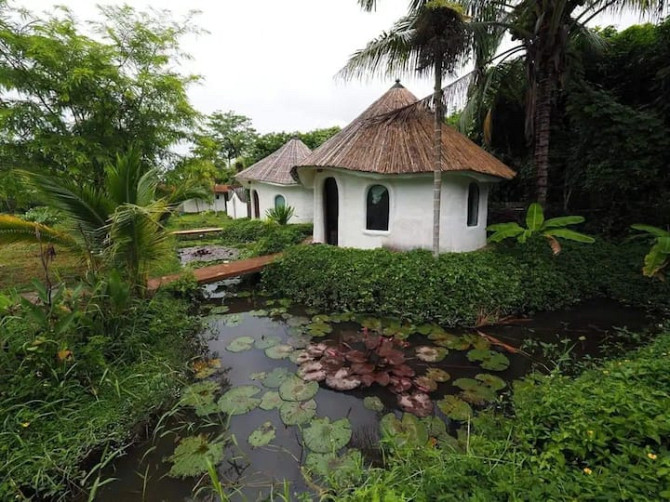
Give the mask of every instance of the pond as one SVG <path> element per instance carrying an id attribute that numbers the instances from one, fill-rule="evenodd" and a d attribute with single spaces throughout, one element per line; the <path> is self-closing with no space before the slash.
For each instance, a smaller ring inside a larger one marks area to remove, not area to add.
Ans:
<path id="1" fill-rule="evenodd" d="M 446 330 L 431 324 L 416 326 L 370 315 L 326 314 L 290 304 L 289 299 L 226 298 L 226 287 L 237 281 L 227 281 L 224 285 L 210 286 L 212 307 L 208 318 L 207 357 L 195 364 L 196 382 L 185 389 L 180 406 L 163 421 L 152 439 L 133 448 L 111 468 L 108 474 L 118 480 L 102 489 L 96 500 L 200 500 L 210 495 L 211 475 L 206 473 L 206 458 L 218 466 L 213 476 L 222 483 L 233 500 L 262 500 L 287 490 L 292 493 L 318 490 L 325 474 L 344 477 L 360 474 L 360 465 L 382 463 L 377 444 L 382 436 L 401 442 L 452 442 L 457 428 L 473 413 L 508 390 L 510 382 L 528 372 L 535 359 L 520 349 L 522 341 L 531 337 L 537 342 L 548 343 L 563 340 L 581 354 L 597 354 L 600 342 L 612 333 L 614 325 L 637 329 L 646 324 L 643 313 L 608 302 L 591 302 L 573 310 L 540 314 L 530 320 L 475 330 Z"/>

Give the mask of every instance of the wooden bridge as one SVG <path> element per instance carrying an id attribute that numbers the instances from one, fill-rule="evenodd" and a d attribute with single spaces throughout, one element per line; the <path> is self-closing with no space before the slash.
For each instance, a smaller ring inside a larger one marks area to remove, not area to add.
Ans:
<path id="1" fill-rule="evenodd" d="M 277 253 L 228 263 L 209 266 L 192 270 L 193 274 L 199 284 L 204 284 L 218 281 L 227 278 L 239 276 L 257 272 L 261 270 L 267 265 L 277 259 L 282 253 Z M 179 273 L 150 279 L 147 285 L 149 291 L 155 291 L 160 287 L 166 285 L 179 279 L 183 273 Z"/>

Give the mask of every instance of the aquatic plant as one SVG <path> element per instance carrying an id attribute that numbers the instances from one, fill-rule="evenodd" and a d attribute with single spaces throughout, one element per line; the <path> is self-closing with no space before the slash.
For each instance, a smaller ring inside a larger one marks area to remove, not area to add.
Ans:
<path id="1" fill-rule="evenodd" d="M 436 403 L 438 408 L 450 419 L 460 421 L 466 421 L 474 414 L 469 404 L 458 397 L 453 395 L 448 395 Z"/>
<path id="2" fill-rule="evenodd" d="M 383 411 L 385 407 L 383 403 L 379 397 L 375 396 L 366 396 L 363 401 L 364 407 L 370 410 L 379 412 Z"/>
<path id="3" fill-rule="evenodd" d="M 294 350 L 292 346 L 284 344 L 275 345 L 265 349 L 266 356 L 272 359 L 284 359 L 289 357 Z"/>
<path id="4" fill-rule="evenodd" d="M 288 426 L 293 425 L 300 425 L 309 422 L 316 414 L 317 405 L 315 401 L 313 400 L 298 402 L 300 401 L 293 401 L 283 402 L 280 407 L 280 416 L 283 423 Z"/>
<path id="5" fill-rule="evenodd" d="M 221 367 L 220 359 L 217 358 L 213 359 L 198 359 L 192 363 L 191 367 L 194 373 L 194 377 L 197 379 L 204 379 L 209 377 L 216 373 Z"/>
<path id="6" fill-rule="evenodd" d="M 493 350 L 483 349 L 473 349 L 467 353 L 468 360 L 474 362 L 481 362 L 481 367 L 486 370 L 497 371 L 503 371 L 509 367 L 510 361 L 506 356 L 499 352 Z"/>
<path id="7" fill-rule="evenodd" d="M 437 362 L 441 361 L 445 358 L 448 353 L 447 349 L 442 347 L 420 346 L 415 349 L 416 353 L 416 357 L 421 360 L 427 362 Z"/>
<path id="8" fill-rule="evenodd" d="M 274 427 L 271 422 L 266 422 L 253 431 L 248 437 L 248 441 L 251 446 L 255 448 L 267 445 L 276 437 L 276 431 Z"/>
<path id="9" fill-rule="evenodd" d="M 203 382 L 198 382 L 184 388 L 182 392 L 182 396 L 179 402 L 179 406 L 184 406 L 193 407 L 198 416 L 203 416 L 214 413 L 220 410 L 215 402 L 215 395 L 220 388 L 219 384 L 213 381 L 205 381 Z"/>
<path id="10" fill-rule="evenodd" d="M 291 374 L 287 368 L 283 367 L 277 367 L 270 372 L 266 374 L 265 378 L 262 379 L 262 383 L 264 387 L 271 388 L 278 388 Z"/>
<path id="11" fill-rule="evenodd" d="M 321 453 L 327 453 L 334 452 L 345 446 L 350 440 L 352 435 L 351 424 L 347 418 L 342 418 L 331 423 L 330 418 L 326 417 L 310 421 L 310 426 L 303 430 L 303 439 L 305 444 L 312 452 Z"/>
<path id="12" fill-rule="evenodd" d="M 281 338 L 277 336 L 262 336 L 261 339 L 255 341 L 254 346 L 258 349 L 264 350 L 277 345 L 281 344 Z"/>
<path id="13" fill-rule="evenodd" d="M 307 454 L 304 464 L 311 474 L 325 478 L 339 485 L 354 483 L 361 478 L 363 471 L 363 459 L 360 451 L 355 449 L 351 449 L 340 455 L 333 453 L 319 453 L 311 452 Z"/>
<path id="14" fill-rule="evenodd" d="M 227 392 L 219 399 L 218 404 L 221 411 L 230 415 L 234 415 L 245 414 L 259 406 L 261 399 L 254 397 L 259 393 L 261 389 L 252 385 L 243 385 L 232 389 Z"/>
<path id="15" fill-rule="evenodd" d="M 262 410 L 268 411 L 274 409 L 279 408 L 284 402 L 277 391 L 267 391 L 262 397 L 259 406 Z"/>
<path id="16" fill-rule="evenodd" d="M 279 395 L 283 401 L 305 401 L 310 399 L 315 396 L 318 391 L 319 387 L 318 383 L 314 382 L 306 382 L 297 377 L 289 377 L 279 386 Z"/>
<path id="17" fill-rule="evenodd" d="M 253 347 L 254 343 L 254 338 L 247 336 L 243 336 L 237 338 L 233 340 L 226 346 L 226 350 L 235 353 L 249 350 Z"/>
<path id="18" fill-rule="evenodd" d="M 208 461 L 213 465 L 219 464 L 224 459 L 224 450 L 225 444 L 224 440 L 220 439 L 210 442 L 204 434 L 197 435 L 199 436 L 187 437 L 182 439 L 172 455 L 167 460 L 173 463 L 168 474 L 173 477 L 182 478 L 194 476 L 198 476 L 207 472 L 207 465 Z"/>

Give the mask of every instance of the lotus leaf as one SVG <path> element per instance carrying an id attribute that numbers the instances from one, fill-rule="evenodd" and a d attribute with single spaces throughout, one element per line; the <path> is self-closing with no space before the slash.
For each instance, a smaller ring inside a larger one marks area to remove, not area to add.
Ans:
<path id="1" fill-rule="evenodd" d="M 331 315 L 330 316 L 330 322 L 338 323 L 343 322 L 350 322 L 354 320 L 355 318 L 355 314 L 350 312 L 345 312 L 337 314 Z"/>
<path id="2" fill-rule="evenodd" d="M 414 383 L 417 388 L 423 392 L 434 392 L 438 387 L 437 382 L 425 376 L 421 376 L 414 379 Z"/>
<path id="3" fill-rule="evenodd" d="M 485 402 L 494 400 L 496 397 L 495 391 L 483 383 L 477 380 L 468 378 L 461 378 L 454 381 L 453 385 L 463 390 L 462 395 L 463 400 L 473 404 L 484 404 Z"/>
<path id="4" fill-rule="evenodd" d="M 266 422 L 251 433 L 248 438 L 248 441 L 251 446 L 255 448 L 267 445 L 276 437 L 276 431 L 274 427 L 271 422 Z"/>
<path id="5" fill-rule="evenodd" d="M 225 314 L 229 311 L 229 307 L 225 305 L 218 305 L 220 306 L 215 306 L 210 309 L 208 313 L 218 315 L 221 314 Z"/>
<path id="6" fill-rule="evenodd" d="M 257 372 L 250 374 L 249 378 L 252 380 L 256 381 L 260 381 L 262 382 L 266 377 L 267 373 L 265 372 Z"/>
<path id="7" fill-rule="evenodd" d="M 310 319 L 302 316 L 292 316 L 286 320 L 287 324 L 287 325 L 291 327 L 300 327 L 310 323 Z"/>
<path id="8" fill-rule="evenodd" d="M 456 396 L 449 395 L 436 403 L 438 407 L 449 419 L 460 421 L 467 421 L 472 415 L 472 410 L 470 405 Z"/>
<path id="9" fill-rule="evenodd" d="M 415 330 L 416 328 L 413 324 L 402 324 L 400 321 L 393 320 L 383 324 L 384 326 L 382 332 L 385 336 L 389 336 L 401 340 L 407 339 Z"/>
<path id="10" fill-rule="evenodd" d="M 281 342 L 280 338 L 276 336 L 262 336 L 260 340 L 256 340 L 254 345 L 258 349 L 264 350 L 277 345 Z"/>
<path id="11" fill-rule="evenodd" d="M 218 411 L 218 407 L 214 401 L 214 397 L 220 386 L 216 382 L 210 381 L 196 383 L 184 388 L 179 404 L 182 406 L 189 406 L 194 408 L 197 416 L 203 416 L 214 413 Z"/>
<path id="12" fill-rule="evenodd" d="M 352 435 L 351 424 L 347 418 L 343 418 L 331 423 L 329 417 L 314 419 L 303 432 L 303 438 L 306 446 L 312 451 L 318 453 L 325 453 L 334 452 L 345 446 L 350 440 Z"/>
<path id="13" fill-rule="evenodd" d="M 276 307 L 272 309 L 268 313 L 270 317 L 283 317 L 287 312 L 287 308 L 285 307 Z"/>
<path id="14" fill-rule="evenodd" d="M 445 371 L 441 369 L 437 368 L 429 368 L 426 372 L 425 376 L 436 382 L 447 382 L 450 378 L 450 374 Z"/>
<path id="15" fill-rule="evenodd" d="M 429 416 L 420 420 L 426 427 L 429 436 L 434 438 L 441 439 L 445 438 L 448 434 L 445 422 L 439 418 L 434 416 Z"/>
<path id="16" fill-rule="evenodd" d="M 249 315 L 257 317 L 264 317 L 268 316 L 268 311 L 264 309 L 255 309 L 257 310 L 252 310 L 247 312 Z"/>
<path id="17" fill-rule="evenodd" d="M 307 325 L 307 331 L 310 336 L 315 337 L 322 337 L 332 332 L 332 326 L 324 322 L 313 322 Z"/>
<path id="18" fill-rule="evenodd" d="M 277 391 L 268 391 L 263 394 L 259 407 L 264 410 L 267 411 L 274 409 L 279 408 L 283 402 Z"/>
<path id="19" fill-rule="evenodd" d="M 508 368 L 510 363 L 507 357 L 499 352 L 493 350 L 481 349 L 474 349 L 468 352 L 467 356 L 470 361 L 474 361 L 481 362 L 481 368 L 494 371 L 502 371 Z"/>
<path id="20" fill-rule="evenodd" d="M 284 359 L 289 357 L 294 350 L 293 346 L 282 344 L 276 345 L 265 349 L 266 356 L 272 359 Z"/>
<path id="21" fill-rule="evenodd" d="M 221 319 L 226 326 L 232 327 L 240 325 L 242 322 L 242 316 L 239 314 L 229 314 L 222 317 L 221 318 Z"/>
<path id="22" fill-rule="evenodd" d="M 375 396 L 369 396 L 364 398 L 363 403 L 365 408 L 374 411 L 379 412 L 383 411 L 385 407 L 383 403 L 379 397 Z"/>
<path id="23" fill-rule="evenodd" d="M 175 449 L 174 454 L 167 459 L 173 463 L 168 474 L 172 477 L 183 478 L 194 476 L 198 476 L 207 472 L 207 466 L 208 460 L 213 466 L 218 464 L 224 459 L 224 448 L 225 444 L 222 440 L 209 442 L 205 435 L 201 434 L 200 435 L 191 437 L 183 438 Z"/>
<path id="24" fill-rule="evenodd" d="M 278 388 L 284 380 L 290 376 L 291 374 L 287 368 L 279 367 L 274 369 L 269 373 L 265 377 L 262 382 L 263 386 L 270 388 Z"/>
<path id="25" fill-rule="evenodd" d="M 280 407 L 280 418 L 286 426 L 304 424 L 310 421 L 316 414 L 317 403 L 312 399 L 312 400 L 301 402 L 284 402 Z"/>
<path id="26" fill-rule="evenodd" d="M 475 334 L 464 335 L 463 339 L 470 342 L 471 346 L 475 349 L 486 350 L 490 348 L 491 344 L 489 340 L 482 336 Z"/>
<path id="27" fill-rule="evenodd" d="M 466 337 L 456 337 L 456 338 L 445 341 L 443 345 L 448 348 L 452 350 L 456 350 L 461 351 L 468 350 L 471 346 L 471 341 Z"/>
<path id="28" fill-rule="evenodd" d="M 254 343 L 254 339 L 248 336 L 244 336 L 235 339 L 230 342 L 226 348 L 228 351 L 237 353 L 238 352 L 249 350 L 253 347 Z"/>
<path id="29" fill-rule="evenodd" d="M 260 404 L 261 400 L 257 398 L 253 397 L 260 392 L 260 388 L 252 385 L 244 385 L 232 389 L 225 393 L 218 401 L 219 407 L 222 412 L 232 415 L 244 414 L 254 409 Z"/>
<path id="30" fill-rule="evenodd" d="M 431 414 L 433 410 L 433 403 L 429 396 L 422 392 L 415 392 L 412 394 L 403 394 L 397 396 L 399 406 L 405 411 L 413 414 L 419 417 L 425 417 Z"/>
<path id="31" fill-rule="evenodd" d="M 382 320 L 377 318 L 371 317 L 364 317 L 360 322 L 361 326 L 369 330 L 379 332 L 382 328 Z"/>
<path id="32" fill-rule="evenodd" d="M 339 485 L 347 485 L 356 482 L 360 477 L 363 471 L 362 467 L 363 463 L 362 457 L 360 451 L 356 450 L 349 450 L 344 454 L 339 456 L 334 453 L 319 453 L 309 452 L 305 460 L 305 466 L 312 474 L 333 480 Z"/>
<path id="33" fill-rule="evenodd" d="M 500 378 L 494 375 L 486 374 L 479 374 L 474 377 L 495 391 L 500 391 L 506 387 L 506 382 Z"/>
<path id="34" fill-rule="evenodd" d="M 422 447 L 426 445 L 428 441 L 428 432 L 425 424 L 421 422 L 418 418 L 409 413 L 404 413 L 400 421 L 392 412 L 383 417 L 380 423 L 382 437 L 392 440 L 396 447 L 401 448 L 406 446 L 417 447 Z"/>
<path id="35" fill-rule="evenodd" d="M 305 401 L 314 397 L 318 391 L 319 387 L 318 383 L 313 381 L 309 382 L 306 382 L 297 377 L 286 378 L 279 388 L 279 396 L 285 401 Z"/>
<path id="36" fill-rule="evenodd" d="M 416 354 L 417 358 L 423 361 L 428 362 L 437 362 L 441 361 L 445 358 L 448 353 L 448 349 L 441 347 L 421 346 L 416 348 Z"/>

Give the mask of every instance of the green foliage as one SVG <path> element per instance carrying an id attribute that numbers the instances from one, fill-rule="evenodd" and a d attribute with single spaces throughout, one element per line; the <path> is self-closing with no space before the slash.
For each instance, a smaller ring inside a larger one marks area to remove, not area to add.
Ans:
<path id="1" fill-rule="evenodd" d="M 482 315 L 494 318 L 521 313 L 562 308 L 590 298 L 605 297 L 635 305 L 660 308 L 669 304 L 670 285 L 643 277 L 638 270 L 646 251 L 643 245 L 632 243 L 617 246 L 600 240 L 589 247 L 566 242 L 562 253 L 555 257 L 542 240 L 530 239 L 526 244 L 504 243 L 494 248 L 468 253 L 443 254 L 435 261 L 427 251 L 396 253 L 385 250 L 358 250 L 319 245 L 297 247 L 286 250 L 281 258 L 263 271 L 262 284 L 273 295 L 289 297 L 298 302 L 333 311 L 374 312 L 381 316 L 401 317 L 416 322 L 435 321 L 444 326 L 474 325 Z"/>
<path id="2" fill-rule="evenodd" d="M 491 225 L 486 229 L 494 233 L 488 237 L 488 242 L 498 242 L 511 238 L 516 238 L 518 242 L 523 244 L 536 235 L 540 235 L 548 239 L 554 254 L 558 254 L 561 250 L 561 246 L 557 239 L 562 239 L 591 244 L 596 240 L 584 234 L 565 228 L 570 225 L 580 224 L 586 220 L 580 216 L 570 216 L 558 217 L 545 220 L 544 214 L 541 204 L 533 203 L 529 206 L 526 216 L 526 228 L 522 227 L 517 222 L 502 223 Z"/>
<path id="3" fill-rule="evenodd" d="M 650 346 L 619 360 L 615 360 L 585 372 L 576 379 L 556 373 L 544 376 L 532 375 L 515 385 L 509 416 L 491 409 L 474 419 L 467 440 L 468 449 L 461 451 L 450 448 L 406 448 L 394 451 L 388 456 L 386 469 L 368 469 L 365 483 L 351 488 L 347 494 L 340 488 L 337 500 L 368 500 L 371 493 L 400 495 L 395 500 L 606 500 L 614 497 L 621 500 L 657 500 L 670 497 L 670 406 L 670 377 L 667 371 L 670 336 L 666 331 Z"/>
<path id="4" fill-rule="evenodd" d="M 267 219 L 280 225 L 286 225 L 294 214 L 294 208 L 290 206 L 279 206 L 267 210 L 266 215 Z"/>
<path id="5" fill-rule="evenodd" d="M 234 160 L 247 154 L 251 149 L 257 135 L 251 124 L 251 119 L 243 115 L 239 115 L 231 111 L 225 112 L 217 111 L 206 117 L 204 125 L 195 138 L 195 146 L 193 150 L 193 156 L 198 159 L 210 162 L 221 172 L 227 168 L 231 168 Z"/>
<path id="6" fill-rule="evenodd" d="M 298 132 L 285 132 L 264 134 L 257 137 L 253 146 L 250 157 L 244 160 L 246 165 L 251 165 L 275 152 L 292 138 L 297 137 L 307 146 L 313 150 L 318 147 L 331 137 L 341 130 L 338 126 L 330 128 L 322 129 L 318 129 L 304 133 Z"/>
<path id="7" fill-rule="evenodd" d="M 664 278 L 663 271 L 670 262 L 670 232 L 666 230 L 648 225 L 636 224 L 631 227 L 639 231 L 645 232 L 654 238 L 654 244 L 645 257 L 644 262 L 643 272 L 645 276 L 653 277 L 654 276 Z"/>
<path id="8" fill-rule="evenodd" d="M 200 324 L 188 314 L 188 304 L 161 295 L 147 301 L 133 298 L 117 279 L 109 277 L 106 281 L 73 289 L 59 288 L 50 292 L 38 283 L 34 287 L 42 299 L 42 306 L 23 301 L 11 307 L 0 323 L 0 435 L 4 438 L 0 447 L 0 499 L 20 498 L 29 493 L 44 498 L 74 498 L 78 486 L 85 490 L 96 480 L 95 467 L 84 462 L 96 451 L 104 462 L 119 454 L 132 439 L 137 426 L 173 400 L 185 370 L 185 362 L 193 352 L 192 337 Z"/>
<path id="9" fill-rule="evenodd" d="M 98 182 L 103 178 L 105 167 L 133 144 L 137 147 L 143 159 L 153 167 L 173 156 L 170 149 L 175 143 L 187 137 L 187 132 L 194 124 L 196 113 L 188 101 L 186 88 L 198 78 L 175 71 L 182 56 L 178 43 L 183 36 L 196 31 L 190 15 L 181 22 L 173 22 L 164 12 L 141 13 L 129 6 L 100 8 L 101 20 L 90 23 L 79 22 L 71 12 L 63 8 L 40 16 L 26 11 L 14 16 L 13 6 L 3 1 L 0 5 L 0 34 L 3 112 L 1 123 L 3 133 L 0 142 L 0 171 L 25 168 L 67 177 L 76 182 Z M 16 198 L 16 191 L 2 197 L 11 200 Z M 84 33 L 92 29 L 95 33 L 90 36 Z"/>
<path id="10" fill-rule="evenodd" d="M 23 214 L 23 220 L 37 223 L 51 227 L 60 222 L 62 218 L 62 216 L 58 210 L 47 206 L 38 206 L 32 208 Z"/>
<path id="11" fill-rule="evenodd" d="M 209 441 L 203 434 L 196 436 L 183 438 L 175 450 L 174 454 L 168 459 L 173 464 L 169 472 L 169 476 L 180 478 L 203 475 L 207 470 L 209 465 L 217 465 L 223 460 L 225 443 L 221 440 Z"/>

